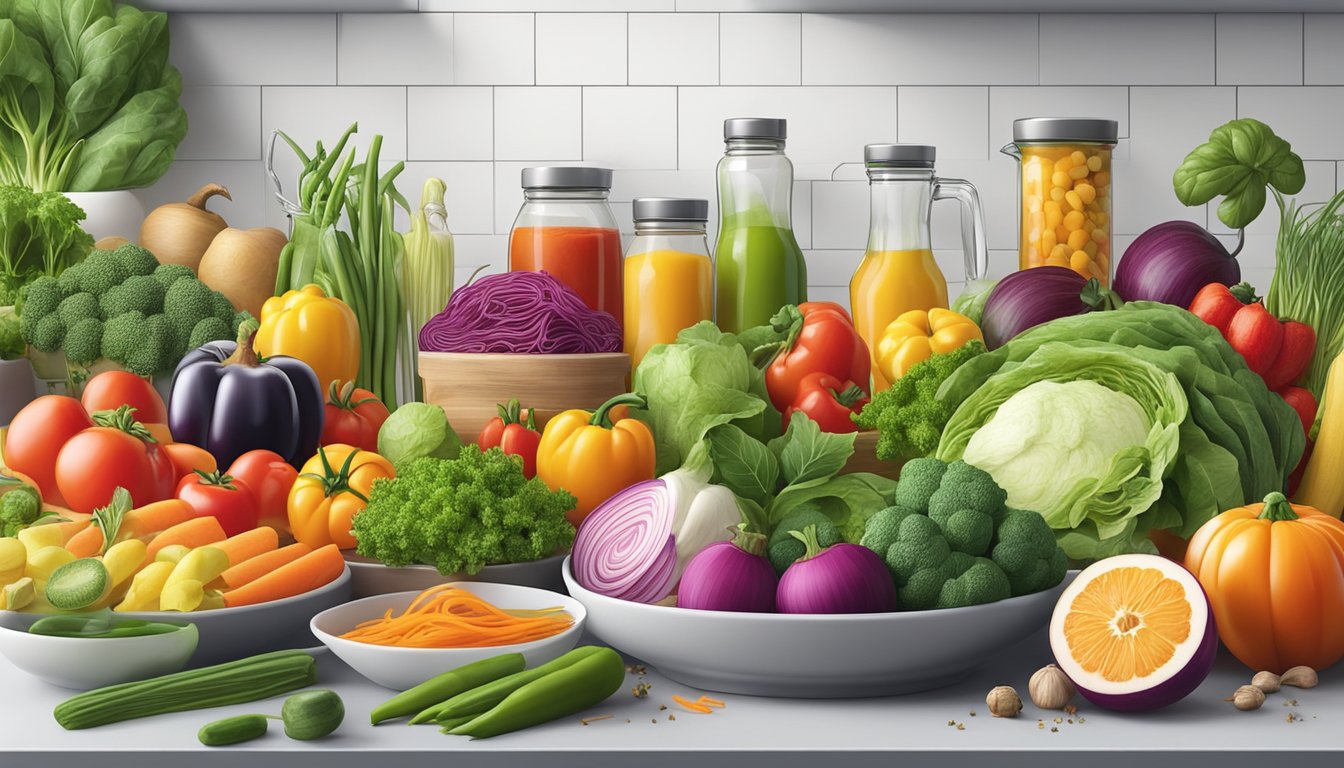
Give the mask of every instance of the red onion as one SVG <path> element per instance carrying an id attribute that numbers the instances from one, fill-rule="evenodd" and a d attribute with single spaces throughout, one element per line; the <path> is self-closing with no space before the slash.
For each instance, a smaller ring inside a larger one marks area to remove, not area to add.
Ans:
<path id="1" fill-rule="evenodd" d="M 778 612 L 796 614 L 838 614 L 887 612 L 896 610 L 897 598 L 895 584 L 885 564 L 873 551 L 858 545 L 841 543 L 822 550 L 817 542 L 815 526 L 808 526 L 803 532 L 791 534 L 803 541 L 807 548 L 806 553 L 786 570 L 779 582 L 776 594 Z"/>
<path id="2" fill-rule="evenodd" d="M 1060 318 L 1082 314 L 1095 309 L 1115 308 L 1120 303 L 1114 294 L 1065 267 L 1043 266 L 1023 270 L 1009 275 L 994 287 L 985 304 L 981 326 L 988 349 L 995 349 L 1029 328 Z"/>
<path id="3" fill-rule="evenodd" d="M 677 502 L 674 492 L 663 481 L 651 480 L 630 486 L 604 502 L 583 521 L 576 536 L 571 563 L 575 579 L 588 590 L 614 598 L 642 602 L 655 602 L 667 596 L 672 589 L 677 562 L 676 543 L 672 530 Z"/>
<path id="4" fill-rule="evenodd" d="M 1235 256 L 1241 247 L 1230 253 L 1218 239 L 1201 226 L 1187 221 L 1168 221 L 1150 228 L 1138 237 L 1126 251 L 1118 266 L 1114 286 L 1115 290 L 1125 301 L 1148 300 L 1188 307 L 1198 291 L 1207 284 L 1220 283 L 1230 286 L 1241 281 L 1241 271 Z"/>
<path id="5" fill-rule="evenodd" d="M 732 541 L 718 542 L 702 550 L 692 558 L 683 573 L 678 591 L 677 604 L 680 608 L 721 611 L 774 613 L 777 583 L 773 567 L 763 556 L 766 540 L 762 534 L 744 532 L 739 528 Z"/>

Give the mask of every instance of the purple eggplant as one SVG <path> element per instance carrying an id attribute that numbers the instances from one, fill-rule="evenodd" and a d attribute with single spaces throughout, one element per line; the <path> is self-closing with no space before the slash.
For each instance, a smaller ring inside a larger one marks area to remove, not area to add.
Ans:
<path id="1" fill-rule="evenodd" d="M 254 320 L 240 325 L 238 342 L 212 342 L 188 353 L 177 366 L 173 377 L 168 408 L 168 425 L 175 439 L 202 447 L 212 454 L 221 468 L 227 468 L 237 457 L 250 450 L 263 449 L 274 451 L 297 469 L 316 452 L 324 418 L 324 395 L 314 371 L 298 358 L 278 355 L 260 361 L 252 346 L 257 327 Z"/>

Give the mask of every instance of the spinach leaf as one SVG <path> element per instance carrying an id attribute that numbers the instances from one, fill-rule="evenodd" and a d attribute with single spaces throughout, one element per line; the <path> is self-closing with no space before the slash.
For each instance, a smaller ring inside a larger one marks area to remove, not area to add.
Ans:
<path id="1" fill-rule="evenodd" d="M 714 472 L 712 482 L 726 486 L 739 497 L 764 505 L 775 494 L 779 480 L 780 465 L 774 454 L 763 444 L 735 425 L 727 424 L 715 427 L 709 431 L 707 438 L 709 453 Z"/>
<path id="2" fill-rule="evenodd" d="M 769 448 L 779 460 L 786 484 L 793 485 L 819 478 L 829 478 L 841 470 L 854 451 L 854 445 L 857 433 L 834 434 L 822 432 L 818 424 L 800 412 L 794 414 L 784 435 L 769 442 Z"/>

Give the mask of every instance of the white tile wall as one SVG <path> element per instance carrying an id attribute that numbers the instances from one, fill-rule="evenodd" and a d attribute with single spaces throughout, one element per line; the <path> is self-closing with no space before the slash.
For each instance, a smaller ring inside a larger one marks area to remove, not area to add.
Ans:
<path id="1" fill-rule="evenodd" d="M 408 161 L 398 186 L 414 204 L 430 174 L 447 180 L 449 224 L 457 235 L 457 279 L 461 283 L 478 267 L 504 269 L 509 229 L 522 201 L 518 174 L 529 164 L 582 163 L 614 167 L 613 208 L 628 235 L 632 199 L 652 195 L 706 197 L 716 220 L 714 167 L 722 154 L 722 119 L 755 114 L 789 119 L 788 153 L 795 166 L 793 209 L 796 234 L 807 255 L 813 297 L 843 301 L 866 240 L 868 193 L 861 163 L 864 143 L 898 141 L 936 144 L 939 175 L 972 180 L 983 198 L 992 277 L 1016 269 L 1016 168 L 998 149 L 1010 140 L 1012 119 L 1031 115 L 1086 115 L 1116 119 L 1123 139 L 1115 155 L 1117 253 L 1147 227 L 1176 217 L 1206 224 L 1230 244 L 1234 240 L 1208 207 L 1185 209 L 1171 193 L 1171 174 L 1184 156 L 1225 120 L 1248 115 L 1267 121 L 1308 161 L 1304 200 L 1324 200 L 1344 182 L 1344 14 L 836 14 L 678 12 L 676 0 L 421 0 L 422 14 L 178 14 L 171 17 L 172 61 L 181 69 L 191 129 L 166 177 L 140 194 L 148 205 L 182 199 L 207 181 L 224 182 L 235 198 L 211 203 L 236 226 L 285 223 L 264 171 L 265 146 L 272 129 L 284 129 L 305 146 L 334 140 L 350 122 L 360 121 L 359 147 L 374 133 L 384 134 L 384 162 Z M 932 217 L 934 253 L 955 291 L 965 277 L 956 204 L 938 203 Z M 1242 271 L 1263 289 L 1270 283 L 1278 210 L 1272 201 L 1248 231 Z M 291 187 L 298 163 L 282 145 L 276 153 L 278 171 Z"/>

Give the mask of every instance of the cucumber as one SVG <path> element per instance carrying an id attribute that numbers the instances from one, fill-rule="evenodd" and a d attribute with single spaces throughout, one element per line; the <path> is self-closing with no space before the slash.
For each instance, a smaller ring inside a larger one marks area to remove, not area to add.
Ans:
<path id="1" fill-rule="evenodd" d="M 335 731 L 342 723 L 345 713 L 343 701 L 333 690 L 311 690 L 292 695 L 286 699 L 281 708 L 281 715 L 286 735 L 295 740 L 311 740 L 321 738 Z"/>
<path id="2" fill-rule="evenodd" d="M 269 718 L 263 715 L 247 714 L 228 718 L 208 723 L 199 730 L 198 737 L 201 744 L 214 747 L 235 744 L 259 738 L 267 733 Z"/>
<path id="3" fill-rule="evenodd" d="M 54 607 L 61 610 L 81 610 L 99 601 L 110 586 L 110 574 L 102 562 L 96 558 L 81 558 L 61 565 L 52 572 L 47 582 L 45 594 L 48 601 Z"/>

